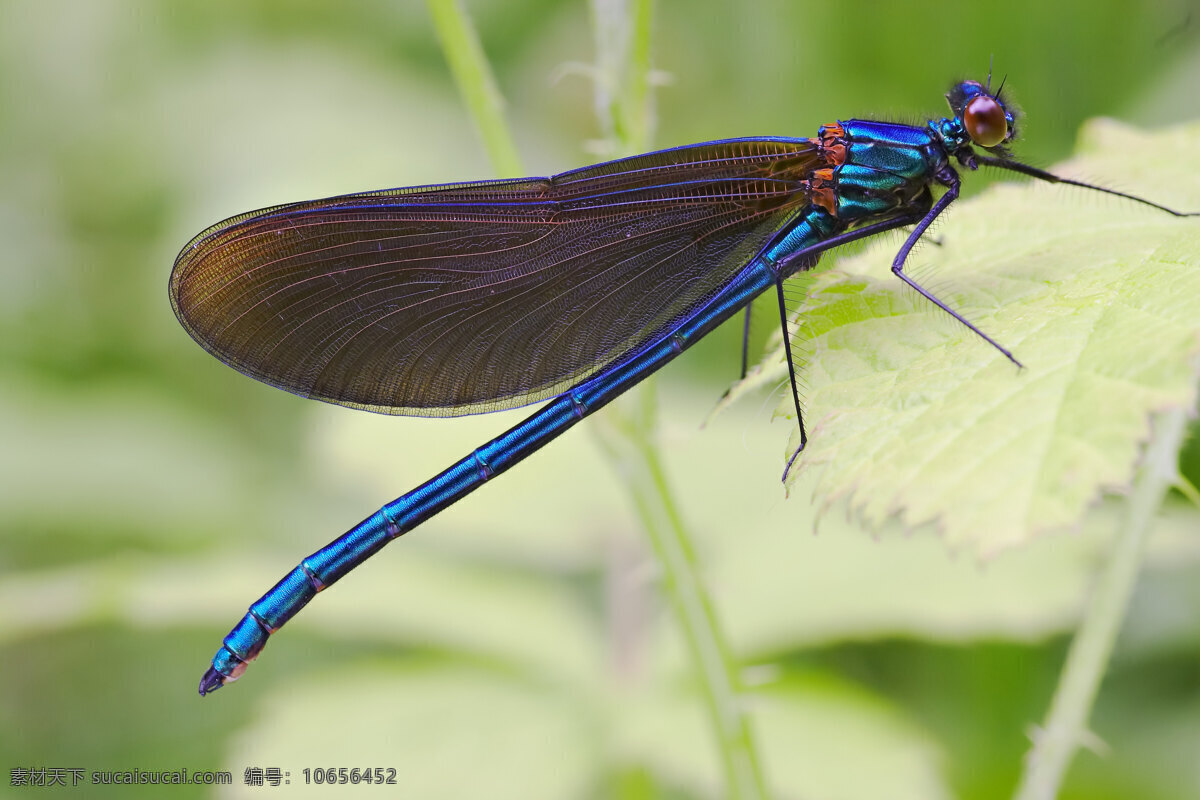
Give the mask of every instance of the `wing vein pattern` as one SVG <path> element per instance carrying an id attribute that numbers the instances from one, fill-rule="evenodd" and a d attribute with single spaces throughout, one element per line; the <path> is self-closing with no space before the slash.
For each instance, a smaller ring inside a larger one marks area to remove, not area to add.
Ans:
<path id="1" fill-rule="evenodd" d="M 171 297 L 178 318 L 194 339 L 224 362 L 253 377 L 302 396 L 383 413 L 444 417 L 509 408 L 552 397 L 652 342 L 710 301 L 809 202 L 802 183 L 819 161 L 816 148 L 808 139 L 732 139 L 660 151 L 543 178 L 482 182 L 369 192 L 270 208 L 229 219 L 201 233 L 180 254 L 171 278 Z"/>

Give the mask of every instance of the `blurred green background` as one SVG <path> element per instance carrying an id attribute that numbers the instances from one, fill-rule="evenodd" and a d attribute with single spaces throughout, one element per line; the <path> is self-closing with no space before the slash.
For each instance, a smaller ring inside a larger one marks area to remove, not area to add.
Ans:
<path id="1" fill-rule="evenodd" d="M 80 0 L 50 3 L 10 1 L 0 6 L 0 530 L 0 766 L 232 770 L 237 787 L 144 789 L 145 796 L 237 796 L 245 767 L 282 767 L 300 787 L 305 767 L 397 767 L 399 787 L 360 790 L 401 797 L 720 797 L 722 780 L 694 683 L 627 498 L 586 425 L 393 547 L 297 618 L 239 683 L 201 701 L 194 686 L 223 635 L 258 595 L 306 554 L 524 415 L 523 411 L 452 421 L 385 418 L 308 402 L 244 378 L 199 350 L 174 321 L 165 290 L 177 248 L 213 221 L 254 207 L 366 189 L 493 176 L 437 45 L 424 3 L 413 0 Z M 720 616 L 753 685 L 753 723 L 775 795 L 800 798 L 1003 798 L 1013 791 L 1031 726 L 1043 718 L 1074 626 L 1107 542 L 1115 509 L 1101 505 L 1081 530 L 982 564 L 947 552 L 931 532 L 864 534 L 835 510 L 815 526 L 810 492 L 785 498 L 777 480 L 787 423 L 770 424 L 771 397 L 699 426 L 737 370 L 739 323 L 717 332 L 662 374 L 663 451 Z M 654 19 L 658 147 L 735 135 L 810 135 L 823 122 L 862 115 L 911 120 L 943 112 L 942 94 L 954 77 L 983 77 L 992 58 L 1027 113 L 1019 154 L 1038 165 L 1066 156 L 1083 119 L 1106 114 L 1151 127 L 1200 116 L 1200 16 L 1193 2 L 1010 2 L 1006 5 L 658 1 Z M 1173 502 L 1156 532 L 1131 613 L 1092 719 L 1099 753 L 1083 752 L 1072 768 L 1063 798 L 1200 798 L 1200 547 L 1196 512 Z M 589 14 L 583 0 L 472 0 L 467 3 L 499 82 L 527 172 L 542 175 L 596 161 Z M 137 789 L 88 787 L 80 797 L 131 797 Z M 4 777 L 0 796 L 28 795 Z M 1127 191 L 1119 175 L 1089 176 Z"/>

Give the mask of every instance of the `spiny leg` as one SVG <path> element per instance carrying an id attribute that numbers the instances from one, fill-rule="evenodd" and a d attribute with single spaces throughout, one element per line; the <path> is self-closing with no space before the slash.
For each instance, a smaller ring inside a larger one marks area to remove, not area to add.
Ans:
<path id="1" fill-rule="evenodd" d="M 948 190 L 933 206 L 918 223 L 901 247 L 893 261 L 892 268 L 893 273 L 915 290 L 990 344 L 1019 367 L 1023 366 L 1012 353 L 959 314 L 905 273 L 903 269 L 906 260 L 912 248 L 936 218 L 959 196 L 960 182 L 957 175 L 952 173 L 953 177 L 948 183 Z"/>
<path id="2" fill-rule="evenodd" d="M 782 279 L 777 279 L 776 286 L 779 310 L 782 329 L 784 352 L 788 368 L 791 388 L 800 434 L 800 444 L 787 462 L 782 478 L 785 482 L 788 474 L 796 459 L 807 445 L 807 436 L 803 420 L 803 414 L 799 400 L 794 363 L 790 343 L 790 333 L 788 328 L 786 307 Z"/>
<path id="3" fill-rule="evenodd" d="M 1013 171 L 1040 180 L 1051 183 L 1059 183 L 1093 190 L 1136 202 L 1157 209 L 1178 217 L 1200 216 L 1200 212 L 1181 212 L 1138 196 L 1071 179 L 1061 177 L 1054 174 L 1019 162 L 985 156 L 978 156 L 974 157 L 978 164 Z"/>
<path id="4" fill-rule="evenodd" d="M 742 343 L 740 380 L 745 380 L 748 369 L 748 353 L 751 322 L 752 303 L 746 306 L 745 310 Z"/>
<path id="5" fill-rule="evenodd" d="M 807 435 L 804 427 L 798 393 L 787 325 L 786 306 L 782 288 L 782 279 L 797 272 L 813 268 L 817 263 L 822 253 L 840 246 L 917 222 L 924 216 L 925 208 L 918 207 L 913 211 L 838 234 L 810 248 L 794 253 L 779 262 L 777 267 L 778 275 L 776 282 L 785 353 L 801 437 L 801 444 L 788 460 L 782 477 L 785 482 L 793 464 L 807 444 Z"/>
<path id="6" fill-rule="evenodd" d="M 774 267 L 780 281 L 799 271 L 810 269 L 818 263 L 820 254 L 840 246 L 919 221 L 927 209 L 919 209 L 835 235 L 816 245 L 790 254 L 779 261 Z M 747 374 L 747 352 L 751 305 L 746 306 L 746 320 L 744 324 L 742 378 Z M 729 396 L 732 387 L 722 395 L 722 399 Z"/>

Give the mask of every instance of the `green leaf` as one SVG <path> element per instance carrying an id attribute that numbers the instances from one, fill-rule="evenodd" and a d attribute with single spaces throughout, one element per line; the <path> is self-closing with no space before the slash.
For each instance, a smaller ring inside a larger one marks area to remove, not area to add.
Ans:
<path id="1" fill-rule="evenodd" d="M 937 642 L 1034 642 L 1075 630 L 1095 589 L 1096 566 L 1112 551 L 1114 531 L 1121 521 L 1119 504 L 1112 502 L 1090 514 L 1078 535 L 1044 538 L 1000 555 L 984 565 L 951 556 L 932 534 L 903 535 L 893 524 L 873 538 L 866 537 L 836 516 L 821 524 L 820 535 L 811 537 L 779 523 L 738 537 L 738 545 L 720 549 L 709 561 L 711 581 L 721 588 L 719 608 L 737 651 L 753 659 L 776 657 L 791 650 L 848 641 L 867 641 L 898 637 Z M 1149 545 L 1149 562 L 1144 574 L 1146 591 L 1167 592 L 1172 569 L 1184 576 L 1195 576 L 1200 565 L 1200 513 L 1180 503 L 1169 508 L 1166 517 L 1157 520 Z M 1139 647 L 1170 647 L 1200 628 L 1186 612 L 1180 620 L 1146 620 L 1143 628 L 1129 625 Z M 1183 600 L 1200 599 L 1199 592 L 1181 595 Z"/>
<path id="2" fill-rule="evenodd" d="M 900 241 L 895 237 L 817 277 L 797 313 L 797 341 L 810 439 L 796 471 L 819 470 L 816 492 L 825 509 L 841 500 L 870 527 L 897 516 L 907 527 L 933 523 L 952 547 L 968 546 L 986 555 L 1050 531 L 1073 527 L 1103 492 L 1126 492 L 1155 410 L 1195 408 L 1200 345 L 1200 219 L 1182 219 L 1125 201 L 1070 187 L 1032 183 L 996 186 L 976 199 L 957 203 L 936 230 L 941 245 L 920 248 L 909 261 L 909 273 L 1013 352 L 1026 365 L 1023 371 L 891 275 L 889 266 Z M 1095 121 L 1084 130 L 1081 159 L 1056 167 L 1054 173 L 1120 188 L 1184 210 L 1200 210 L 1200 125 L 1155 133 L 1140 132 L 1109 121 Z M 786 376 L 780 353 L 771 354 L 746 386 L 777 382 Z"/>

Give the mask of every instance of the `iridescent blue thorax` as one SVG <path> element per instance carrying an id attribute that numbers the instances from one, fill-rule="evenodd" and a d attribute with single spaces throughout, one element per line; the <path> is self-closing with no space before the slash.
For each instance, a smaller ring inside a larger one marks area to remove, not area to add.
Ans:
<path id="1" fill-rule="evenodd" d="M 901 124 L 860 120 L 850 120 L 821 128 L 819 139 L 827 158 L 840 163 L 813 174 L 814 203 L 826 207 L 846 226 L 911 206 L 928 188 L 947 164 L 947 157 L 940 141 L 925 129 Z"/>
<path id="2" fill-rule="evenodd" d="M 809 207 L 794 222 L 789 230 L 764 253 L 766 260 L 774 265 L 786 260 L 789 256 L 860 225 L 920 209 L 922 213 L 932 205 L 931 183 L 946 183 L 949 157 L 941 137 L 929 128 L 893 123 L 862 120 L 849 120 L 823 126 L 812 142 L 817 146 L 823 166 L 812 171 L 801 185 L 808 195 Z"/>
<path id="3" fill-rule="evenodd" d="M 927 127 L 932 136 L 939 141 L 948 153 L 954 153 L 970 146 L 971 140 L 962 121 L 957 118 L 943 118 L 938 120 L 929 120 Z"/>
<path id="4" fill-rule="evenodd" d="M 934 184 L 949 187 L 958 180 L 950 163 L 953 158 L 969 169 L 976 168 L 975 145 L 994 152 L 1013 138 L 1015 116 L 983 84 L 966 80 L 954 86 L 946 96 L 953 115 L 918 126 L 855 119 L 824 126 L 812 141 L 818 146 L 825 166 L 814 170 L 805 185 L 813 209 L 822 209 L 837 220 L 839 231 L 873 219 L 930 207 L 932 200 L 930 189 Z"/>

